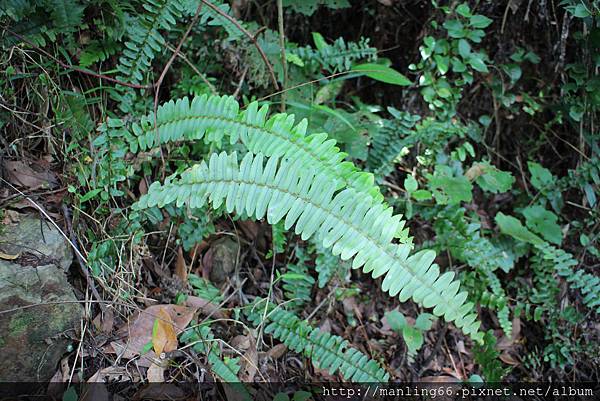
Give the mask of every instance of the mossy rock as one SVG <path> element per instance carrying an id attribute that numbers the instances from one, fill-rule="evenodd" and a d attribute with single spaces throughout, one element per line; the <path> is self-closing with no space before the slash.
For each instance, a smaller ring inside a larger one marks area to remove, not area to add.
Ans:
<path id="1" fill-rule="evenodd" d="M 84 310 L 75 297 L 62 269 L 52 265 L 33 267 L 25 267 L 12 263 L 0 261 L 0 310 L 4 311 L 0 316 L 0 331 L 2 335 L 0 343 L 0 352 L 5 360 L 0 366 L 0 382 L 39 382 L 49 380 L 55 372 L 60 359 L 76 334 Z"/>
<path id="2" fill-rule="evenodd" d="M 0 334 L 0 352 L 4 361 L 0 366 L 0 382 L 41 382 L 49 380 L 55 373 L 60 360 L 73 338 L 78 338 L 77 333 L 84 310 L 76 298 L 65 274 L 72 261 L 72 254 L 67 242 L 57 229 L 47 223 L 31 217 L 23 217 L 17 226 L 2 226 L 0 238 L 0 249 L 4 254 L 20 256 L 13 261 L 0 260 Z"/>

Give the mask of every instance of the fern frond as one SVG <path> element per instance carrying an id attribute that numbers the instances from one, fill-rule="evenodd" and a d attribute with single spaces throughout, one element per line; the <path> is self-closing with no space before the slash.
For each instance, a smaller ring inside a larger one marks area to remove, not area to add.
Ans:
<path id="1" fill-rule="evenodd" d="M 117 67 L 119 74 L 116 79 L 126 82 L 139 84 L 143 81 L 145 72 L 151 70 L 151 63 L 157 53 L 163 51 L 165 42 L 159 30 L 170 30 L 176 23 L 176 18 L 181 17 L 183 9 L 180 0 L 147 0 L 143 3 L 144 11 L 135 18 L 129 18 L 126 30 L 128 40 L 125 43 L 125 47 L 120 58 Z M 136 95 L 135 90 L 117 85 L 118 91 L 113 96 L 119 103 L 119 108 L 124 112 L 131 112 Z"/>
<path id="2" fill-rule="evenodd" d="M 140 83 L 143 79 L 143 71 L 149 68 L 156 52 L 161 52 L 164 45 L 164 39 L 159 32 L 159 29 L 169 30 L 176 22 L 176 18 L 181 16 L 182 7 L 178 0 L 152 0 L 144 3 L 145 12 L 140 14 L 138 18 L 132 20 L 127 29 L 127 35 L 129 39 L 125 44 L 126 48 L 120 58 L 117 68 L 122 75 L 119 79 L 134 83 Z"/>
<path id="3" fill-rule="evenodd" d="M 205 325 L 188 331 L 181 337 L 182 342 L 187 343 L 194 343 L 193 348 L 196 352 L 199 352 L 207 356 L 208 361 L 211 366 L 213 373 L 226 382 L 238 382 L 239 380 L 237 375 L 240 369 L 238 358 L 234 358 L 230 359 L 226 362 L 222 359 L 219 344 L 214 340 L 214 336 L 210 327 Z"/>
<path id="4" fill-rule="evenodd" d="M 131 150 L 136 153 L 138 145 L 142 151 L 170 142 L 203 139 L 209 142 L 220 142 L 227 134 L 232 145 L 240 139 L 250 152 L 256 154 L 260 152 L 269 157 L 278 157 L 300 161 L 306 165 L 317 168 L 334 180 L 335 189 L 349 187 L 359 192 L 367 194 L 377 201 L 383 200 L 383 196 L 374 182 L 374 175 L 361 171 L 350 162 L 343 161 L 346 155 L 335 146 L 335 141 L 327 138 L 327 133 L 307 135 L 307 120 L 294 124 L 294 115 L 277 114 L 267 119 L 268 105 L 260 107 L 257 102 L 251 103 L 244 112 L 240 112 L 238 103 L 233 97 L 201 95 L 190 101 L 187 97 L 166 103 L 158 108 L 156 119 L 159 134 L 157 138 L 153 113 L 142 118 L 139 123 L 133 124 L 132 129 L 137 141 Z"/>
<path id="5" fill-rule="evenodd" d="M 353 259 L 352 267 L 356 269 L 361 267 L 365 273 L 371 273 L 374 278 L 383 277 L 382 289 L 403 302 L 411 298 L 417 303 L 427 308 L 434 308 L 433 313 L 453 322 L 467 334 L 478 340 L 481 336 L 472 303 L 466 303 L 467 292 L 459 292 L 459 282 L 454 280 L 454 272 L 440 273 L 439 267 L 433 263 L 435 252 L 426 250 L 410 255 L 411 245 L 407 243 L 393 244 L 394 237 L 404 223 L 399 215 L 393 215 L 392 209 L 358 193 L 352 187 L 338 191 L 329 176 L 298 158 L 291 161 L 271 157 L 263 164 L 264 156 L 260 153 L 255 156 L 248 152 L 238 167 L 237 154 L 212 154 L 208 165 L 203 162 L 184 172 L 179 180 L 169 180 L 163 185 L 152 183 L 147 194 L 141 197 L 135 207 L 139 209 L 156 206 L 161 207 L 174 201 L 179 206 L 201 207 L 209 199 L 215 209 L 224 204 L 229 213 L 234 211 L 261 219 L 266 215 L 268 222 L 273 225 L 284 218 L 286 230 L 295 225 L 295 231 L 304 241 L 316 233 L 326 248 L 332 248 L 333 255 L 340 255 L 343 260 Z"/>
<path id="6" fill-rule="evenodd" d="M 54 25 L 64 31 L 69 31 L 78 28 L 81 23 L 85 6 L 74 0 L 47 0 L 46 5 L 51 11 L 51 15 Z"/>
<path id="7" fill-rule="evenodd" d="M 543 258 L 552 262 L 556 271 L 560 276 L 564 277 L 569 284 L 571 288 L 578 289 L 583 297 L 583 303 L 591 309 L 596 311 L 596 313 L 600 313 L 600 278 L 589 273 L 585 273 L 582 269 L 574 269 L 573 267 L 578 265 L 577 260 L 571 254 L 544 242 L 535 246 L 541 253 Z"/>
<path id="8" fill-rule="evenodd" d="M 249 319 L 256 325 L 265 324 L 265 333 L 270 334 L 281 341 L 289 348 L 310 358 L 314 365 L 320 369 L 327 369 L 332 375 L 339 371 L 346 380 L 357 382 L 388 382 L 389 374 L 376 362 L 358 350 L 350 346 L 348 342 L 341 337 L 324 332 L 317 328 L 312 327 L 308 322 L 301 320 L 294 314 L 279 308 L 271 309 L 267 315 L 267 323 L 263 323 L 263 308 L 256 307 L 249 314 Z"/>
<path id="9" fill-rule="evenodd" d="M 284 293 L 286 297 L 295 308 L 299 307 L 311 300 L 311 293 L 315 280 L 309 273 L 306 263 L 308 257 L 300 247 L 296 247 L 296 255 L 297 259 L 296 263 L 287 265 L 287 271 L 282 276 Z"/>
<path id="10" fill-rule="evenodd" d="M 314 241 L 316 250 L 315 269 L 318 274 L 318 287 L 323 288 L 334 276 L 343 277 L 350 268 L 348 262 L 340 260 L 339 256 L 332 255 L 329 251 L 325 249 L 319 241 Z"/>
<path id="11" fill-rule="evenodd" d="M 392 172 L 394 167 L 393 163 L 400 154 L 403 148 L 413 145 L 417 140 L 416 135 L 414 135 L 413 128 L 418 120 L 419 116 L 414 116 L 406 112 L 400 112 L 392 108 L 396 120 L 390 121 L 386 119 L 384 128 L 379 130 L 372 136 L 371 145 L 367 160 L 367 169 L 375 174 L 376 177 L 384 177 L 388 175 Z"/>
<path id="12" fill-rule="evenodd" d="M 305 64 L 314 64 L 332 73 L 350 70 L 354 61 L 361 60 L 375 61 L 377 58 L 377 49 L 370 46 L 368 38 L 361 38 L 359 42 L 346 42 L 340 37 L 331 44 L 327 44 L 323 42 L 317 43 L 318 50 L 309 46 L 297 48 L 292 50 L 290 54 L 294 54 L 304 61 Z"/>

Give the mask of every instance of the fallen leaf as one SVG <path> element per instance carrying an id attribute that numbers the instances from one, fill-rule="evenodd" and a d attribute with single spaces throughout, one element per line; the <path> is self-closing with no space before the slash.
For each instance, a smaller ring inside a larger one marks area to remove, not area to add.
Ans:
<path id="1" fill-rule="evenodd" d="M 183 254 L 183 250 L 181 246 L 179 246 L 178 249 L 177 254 L 177 258 L 175 270 L 175 275 L 180 278 L 183 283 L 187 283 L 187 273 L 188 275 L 185 259 Z"/>
<path id="2" fill-rule="evenodd" d="M 164 381 L 164 375 L 165 369 L 161 366 L 153 363 L 148 369 L 147 374 L 147 378 L 148 382 L 153 383 L 163 383 Z"/>
<path id="3" fill-rule="evenodd" d="M 429 383 L 459 383 L 462 381 L 456 377 L 441 375 L 439 376 L 431 376 L 421 377 L 418 381 Z"/>
<path id="4" fill-rule="evenodd" d="M 503 352 L 499 357 L 500 360 L 509 365 L 515 366 L 520 364 L 512 355 L 507 352 Z"/>
<path id="5" fill-rule="evenodd" d="M 52 188 L 56 186 L 58 182 L 54 174 L 47 169 L 41 169 L 41 172 L 36 171 L 26 163 L 20 160 L 12 161 L 4 161 L 4 167 L 7 173 L 7 180 L 13 185 L 30 189 L 47 188 Z"/>
<path id="6" fill-rule="evenodd" d="M 126 367 L 116 366 L 110 366 L 99 370 L 86 381 L 89 383 L 105 383 L 124 382 L 133 381 Z"/>
<path id="7" fill-rule="evenodd" d="M 244 354 L 244 358 L 241 358 L 241 373 L 239 376 L 240 380 L 246 382 L 253 382 L 257 372 L 258 360 L 258 353 L 256 347 L 256 343 L 253 337 L 245 335 L 246 339 L 242 341 L 249 344 Z"/>
<path id="8" fill-rule="evenodd" d="M 5 209 L 4 212 L 4 217 L 2 223 L 4 225 L 15 225 L 19 223 L 21 219 L 21 213 L 18 212 L 14 210 L 9 209 Z"/>
<path id="9" fill-rule="evenodd" d="M 93 323 L 96 329 L 104 333 L 111 333 L 114 325 L 114 315 L 111 309 L 107 309 L 104 313 L 104 311 L 101 312 L 94 318 Z"/>
<path id="10" fill-rule="evenodd" d="M 229 345 L 233 348 L 239 350 L 247 350 L 250 348 L 251 344 L 251 340 L 250 336 L 242 335 L 237 335 L 230 340 L 232 341 L 229 341 Z"/>
<path id="11" fill-rule="evenodd" d="M 20 255 L 20 253 L 14 255 L 5 253 L 1 251 L 0 252 L 0 259 L 9 260 L 13 260 L 17 259 Z"/>
<path id="12" fill-rule="evenodd" d="M 287 350 L 287 347 L 283 344 L 278 344 L 271 348 L 268 352 L 267 350 L 266 355 L 274 360 L 276 360 L 280 358 L 284 355 Z"/>
<path id="13" fill-rule="evenodd" d="M 177 337 L 171 316 L 161 307 L 154 322 L 152 334 L 152 343 L 156 354 L 160 355 L 164 352 L 169 352 L 177 349 L 178 342 Z"/>
<path id="14" fill-rule="evenodd" d="M 227 314 L 222 311 L 217 304 L 215 304 L 203 298 L 195 296 L 188 296 L 185 302 L 186 306 L 194 308 L 200 311 L 204 315 L 209 315 L 212 317 L 219 319 L 227 318 Z"/>
<path id="15" fill-rule="evenodd" d="M 123 358 L 130 359 L 134 356 L 140 355 L 148 343 L 152 342 L 152 336 L 155 319 L 159 316 L 159 312 L 163 310 L 170 316 L 176 336 L 186 328 L 193 318 L 198 308 L 167 304 L 150 306 L 136 315 L 131 317 L 129 322 L 120 329 L 118 334 L 124 338 L 126 342 L 118 345 L 125 345 L 125 350 L 116 348 L 115 341 L 112 345 L 118 355 L 122 355 Z"/>

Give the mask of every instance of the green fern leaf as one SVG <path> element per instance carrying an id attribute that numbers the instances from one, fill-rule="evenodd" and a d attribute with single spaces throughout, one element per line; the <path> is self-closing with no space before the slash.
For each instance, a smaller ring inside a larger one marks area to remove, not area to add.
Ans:
<path id="1" fill-rule="evenodd" d="M 191 100 L 187 98 L 167 102 L 158 108 L 156 119 L 157 127 L 154 126 L 154 113 L 149 114 L 132 126 L 133 133 L 138 139 L 131 151 L 136 151 L 138 146 L 143 151 L 166 143 L 185 140 L 201 140 L 220 143 L 227 134 L 232 145 L 239 140 L 255 155 L 260 152 L 269 157 L 281 157 L 291 160 L 298 160 L 308 166 L 314 166 L 334 180 L 335 189 L 348 187 L 367 194 L 377 201 L 383 201 L 383 195 L 375 184 L 373 175 L 361 171 L 350 162 L 343 161 L 346 155 L 335 146 L 335 141 L 327 138 L 327 134 L 315 134 L 307 135 L 307 120 L 294 124 L 294 115 L 277 114 L 268 119 L 268 106 L 259 107 L 257 102 L 251 103 L 244 112 L 240 112 L 238 103 L 231 96 L 214 96 L 202 95 Z"/>
<path id="2" fill-rule="evenodd" d="M 332 375 L 339 371 L 346 380 L 357 382 L 388 382 L 389 374 L 375 361 L 355 348 L 350 347 L 349 343 L 341 337 L 329 334 L 311 326 L 305 321 L 300 320 L 296 315 L 279 308 L 275 308 L 271 304 L 266 319 L 263 323 L 263 309 L 255 305 L 248 317 L 256 325 L 265 324 L 265 333 L 270 334 L 281 341 L 289 348 L 310 358 L 315 366 L 320 369 L 327 369 Z"/>
<path id="3" fill-rule="evenodd" d="M 454 280 L 454 272 L 440 273 L 439 267 L 433 263 L 435 252 L 426 250 L 410 255 L 411 244 L 393 244 L 394 237 L 404 223 L 399 215 L 393 215 L 392 209 L 349 188 L 339 191 L 327 175 L 299 159 L 279 161 L 276 157 L 268 158 L 265 166 L 263 154 L 259 153 L 255 156 L 249 152 L 238 167 L 237 154 L 212 154 L 208 165 L 203 162 L 184 172 L 178 181 L 172 177 L 163 185 L 152 183 L 147 194 L 141 197 L 134 208 L 159 207 L 174 202 L 179 206 L 185 204 L 193 208 L 203 206 L 208 199 L 215 209 L 223 204 L 229 213 L 234 211 L 261 219 L 266 216 L 269 223 L 273 225 L 283 219 L 286 230 L 295 225 L 295 231 L 304 241 L 316 233 L 325 247 L 332 248 L 333 255 L 340 255 L 343 260 L 353 258 L 352 267 L 371 274 L 374 278 L 383 277 L 382 289 L 403 302 L 411 298 L 417 303 L 427 308 L 434 308 L 433 313 L 453 322 L 467 334 L 478 340 L 481 336 L 472 303 L 466 303 L 467 292 L 459 292 L 459 282 Z"/>

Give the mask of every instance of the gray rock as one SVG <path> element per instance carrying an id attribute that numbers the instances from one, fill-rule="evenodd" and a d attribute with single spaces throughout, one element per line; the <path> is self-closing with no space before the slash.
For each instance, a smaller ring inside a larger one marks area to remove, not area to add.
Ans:
<path id="1" fill-rule="evenodd" d="M 11 255 L 26 254 L 36 261 L 32 265 L 54 264 L 61 267 L 66 271 L 71 264 L 73 256 L 69 244 L 59 231 L 48 221 L 42 221 L 34 217 L 24 216 L 17 226 L 2 226 L 0 229 L 0 251 Z"/>
<path id="2" fill-rule="evenodd" d="M 41 237 L 39 220 L 26 218 L 16 227 L 3 227 L 0 243 L 3 252 L 9 254 L 25 253 L 34 255 L 33 259 L 21 257 L 13 262 L 0 260 L 0 353 L 3 357 L 3 361 L 0 365 L 0 382 L 39 382 L 49 380 L 55 373 L 59 362 L 78 331 L 83 313 L 83 308 L 77 301 L 63 269 L 69 264 L 72 257 L 64 239 L 56 236 L 57 231 L 44 226 L 44 238 Z M 41 261 L 42 265 L 30 266 L 22 266 L 24 259 L 28 264 L 33 261 Z"/>
<path id="3" fill-rule="evenodd" d="M 212 268 L 210 274 L 210 279 L 215 283 L 219 284 L 225 281 L 227 277 L 231 275 L 235 269 L 236 261 L 238 256 L 239 246 L 237 242 L 229 238 L 225 237 L 214 242 L 209 250 L 210 256 L 212 260 Z"/>

